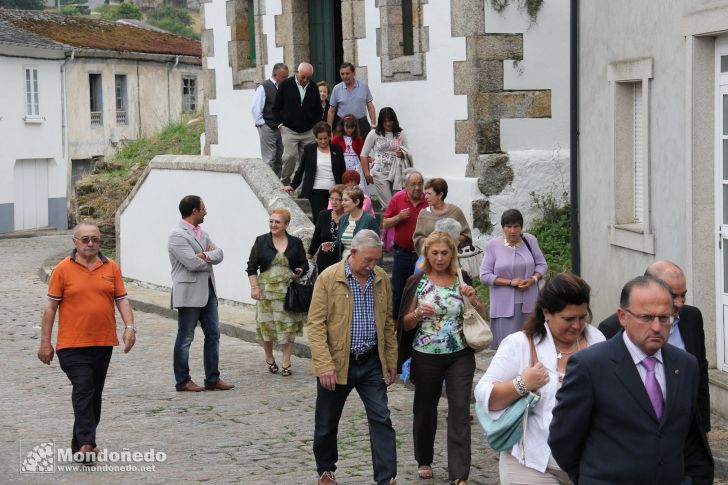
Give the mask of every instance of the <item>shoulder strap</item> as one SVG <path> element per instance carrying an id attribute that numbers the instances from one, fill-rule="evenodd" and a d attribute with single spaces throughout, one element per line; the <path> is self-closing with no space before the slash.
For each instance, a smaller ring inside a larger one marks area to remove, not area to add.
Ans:
<path id="1" fill-rule="evenodd" d="M 531 247 L 530 244 L 525 236 L 525 232 L 523 236 L 522 235 L 522 240 L 529 251 L 533 258 L 533 252 Z"/>
<path id="2" fill-rule="evenodd" d="M 532 336 L 528 336 L 529 343 L 530 347 L 531 359 L 531 366 L 534 366 L 537 362 L 538 364 L 538 358 L 536 352 L 534 341 Z"/>

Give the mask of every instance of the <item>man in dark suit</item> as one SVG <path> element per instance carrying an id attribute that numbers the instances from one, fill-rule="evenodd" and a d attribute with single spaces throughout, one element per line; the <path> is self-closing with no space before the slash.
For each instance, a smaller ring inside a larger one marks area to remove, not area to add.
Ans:
<path id="1" fill-rule="evenodd" d="M 321 120 L 321 105 L 317 86 L 311 80 L 313 73 L 313 65 L 304 62 L 300 64 L 294 76 L 283 81 L 278 89 L 273 106 L 273 113 L 275 122 L 280 130 L 283 144 L 282 168 L 281 179 L 283 185 L 289 185 L 296 166 L 302 156 L 304 146 L 315 141 L 312 129 L 315 123 Z"/>
<path id="2" fill-rule="evenodd" d="M 712 484 L 714 476 L 714 462 L 706 435 L 710 430 L 710 401 L 708 375 L 708 363 L 706 358 L 704 330 L 702 314 L 698 308 L 685 304 L 686 288 L 686 281 L 683 271 L 673 262 L 663 260 L 652 263 L 644 274 L 663 280 L 671 289 L 674 308 L 674 319 L 670 329 L 668 343 L 692 354 L 698 360 L 700 375 L 697 402 L 697 412 L 689 432 L 685 449 L 685 474 L 690 477 L 696 485 Z M 599 329 L 608 339 L 619 333 L 622 328 L 616 313 L 601 322 Z"/>
<path id="3" fill-rule="evenodd" d="M 575 484 L 605 484 L 609 483 L 666 485 L 684 483 L 683 457 L 685 442 L 695 410 L 699 374 L 697 361 L 693 356 L 667 343 L 673 311 L 671 289 L 662 281 L 650 276 L 640 276 L 627 283 L 621 292 L 618 318 L 625 331 L 607 341 L 594 345 L 573 355 L 568 362 L 564 382 L 557 395 L 548 441 L 553 457 Z"/>

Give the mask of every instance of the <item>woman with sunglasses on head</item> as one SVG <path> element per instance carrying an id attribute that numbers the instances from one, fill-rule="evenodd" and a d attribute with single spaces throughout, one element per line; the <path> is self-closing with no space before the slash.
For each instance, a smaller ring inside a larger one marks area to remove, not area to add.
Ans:
<path id="1" fill-rule="evenodd" d="M 320 275 L 326 268 L 338 262 L 339 258 L 338 254 L 334 249 L 334 243 L 337 239 L 340 219 L 344 213 L 342 203 L 342 198 L 345 187 L 342 183 L 332 187 L 329 191 L 329 204 L 330 208 L 320 212 L 314 230 L 308 252 L 308 258 L 311 262 L 316 255 L 316 266 Z"/>

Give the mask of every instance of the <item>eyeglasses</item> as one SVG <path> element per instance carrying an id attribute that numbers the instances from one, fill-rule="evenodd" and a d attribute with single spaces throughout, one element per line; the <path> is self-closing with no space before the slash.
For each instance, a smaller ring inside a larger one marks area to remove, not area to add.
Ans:
<path id="1" fill-rule="evenodd" d="M 74 236 L 73 239 L 80 242 L 85 245 L 89 244 L 89 242 L 93 243 L 95 245 L 100 244 L 100 239 L 101 238 L 97 237 L 84 236 L 80 238 Z"/>
<path id="2" fill-rule="evenodd" d="M 661 325 L 671 325 L 673 317 L 669 314 L 665 314 L 661 315 L 657 314 L 637 314 L 633 312 L 628 309 L 622 309 L 634 317 L 640 322 L 644 324 L 651 324 L 656 318 Z"/>
<path id="3" fill-rule="evenodd" d="M 408 186 L 413 187 L 423 187 L 424 185 L 424 183 L 409 183 Z"/>
<path id="4" fill-rule="evenodd" d="M 340 198 L 329 198 L 329 201 L 332 202 L 340 202 L 343 200 Z"/>

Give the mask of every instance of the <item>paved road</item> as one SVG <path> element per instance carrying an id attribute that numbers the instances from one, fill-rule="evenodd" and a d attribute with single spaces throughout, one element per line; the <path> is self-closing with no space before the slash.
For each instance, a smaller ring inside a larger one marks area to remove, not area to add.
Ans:
<path id="1" fill-rule="evenodd" d="M 238 386 L 230 392 L 178 393 L 174 391 L 171 358 L 177 322 L 156 315 L 137 312 L 138 344 L 128 356 L 115 350 L 107 380 L 102 421 L 98 431 L 99 445 L 111 451 L 146 451 L 151 448 L 166 453 L 166 461 L 154 463 L 155 471 L 117 472 L 112 471 L 58 472 L 52 475 L 20 474 L 20 439 L 24 456 L 31 447 L 54 439 L 57 446 L 67 446 L 72 428 L 71 387 L 55 359 L 49 368 L 37 361 L 38 326 L 47 289 L 37 275 L 42 260 L 71 248 L 68 235 L 0 240 L 0 311 L 3 333 L 0 343 L 4 387 L 0 400 L 0 482 L 43 483 L 98 483 L 105 480 L 121 483 L 178 483 L 183 480 L 223 483 L 263 483 L 290 484 L 315 483 L 315 466 L 311 450 L 315 390 L 308 359 L 293 358 L 293 377 L 271 376 L 266 370 L 262 350 L 256 345 L 225 336 L 221 338 L 221 368 L 224 379 Z M 343 483 L 372 483 L 369 444 L 364 409 L 354 394 L 346 407 L 340 431 L 340 459 L 337 477 Z M 438 432 L 434 480 L 417 481 L 412 453 L 411 424 L 412 392 L 397 384 L 389 392 L 394 424 L 398 434 L 399 483 L 447 483 L 444 433 Z M 496 455 L 487 447 L 475 424 L 473 435 L 473 465 L 470 484 L 498 484 Z M 199 384 L 203 379 L 200 330 L 191 352 L 192 375 Z M 443 405 L 440 430 L 444 430 L 446 411 Z"/>

